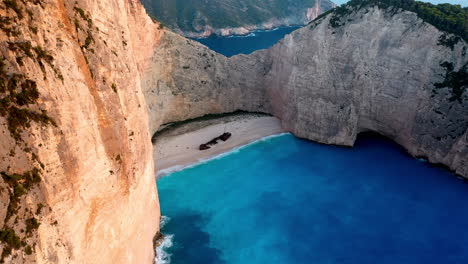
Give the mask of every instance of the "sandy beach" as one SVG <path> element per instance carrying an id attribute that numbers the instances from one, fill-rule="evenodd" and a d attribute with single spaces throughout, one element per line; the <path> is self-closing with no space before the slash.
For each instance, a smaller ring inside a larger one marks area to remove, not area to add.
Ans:
<path id="1" fill-rule="evenodd" d="M 156 173 L 159 178 L 170 172 L 210 158 L 232 149 L 249 143 L 264 137 L 285 132 L 280 123 L 279 119 L 269 116 L 247 115 L 235 117 L 221 118 L 213 120 L 203 126 L 196 122 L 189 124 L 163 135 L 157 137 L 154 144 L 154 156 Z M 199 146 L 224 133 L 228 132 L 232 134 L 230 139 L 224 142 L 220 140 L 208 150 L 200 151 Z"/>

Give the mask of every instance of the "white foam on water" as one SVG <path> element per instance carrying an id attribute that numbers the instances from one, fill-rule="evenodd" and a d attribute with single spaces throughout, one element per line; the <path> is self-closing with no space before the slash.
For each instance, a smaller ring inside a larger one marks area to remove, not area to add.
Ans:
<path id="1" fill-rule="evenodd" d="M 240 38 L 253 37 L 257 35 L 253 32 L 252 32 L 250 33 L 249 33 L 245 35 L 231 35 L 223 38 Z"/>
<path id="2" fill-rule="evenodd" d="M 280 29 L 286 28 L 289 27 L 297 27 L 293 25 L 292 26 L 282 27 L 278 27 L 270 29 L 260 29 L 254 30 L 247 34 L 243 35 L 231 35 L 223 37 L 225 38 L 239 38 L 254 37 L 258 35 L 255 33 L 264 33 L 276 31 Z M 203 39 L 208 37 L 204 37 L 203 38 L 199 38 L 199 39 Z M 222 37 L 224 36 L 220 36 L 218 37 Z"/>
<path id="3" fill-rule="evenodd" d="M 180 171 L 184 169 L 188 168 L 192 165 L 182 166 L 184 165 L 176 165 L 165 169 L 159 170 L 156 175 L 156 179 L 158 179 L 162 177 L 175 172 Z"/>
<path id="4" fill-rule="evenodd" d="M 170 217 L 166 216 L 162 216 L 161 218 L 160 225 L 160 229 L 161 229 L 170 221 Z"/>
<path id="5" fill-rule="evenodd" d="M 173 239 L 174 235 L 170 234 L 168 235 L 164 235 L 163 241 L 161 243 L 156 249 L 156 251 L 155 264 L 169 264 L 171 261 L 171 254 L 166 251 L 173 246 Z M 160 229 L 162 229 L 170 220 L 170 218 L 166 216 L 162 216 L 161 218 L 160 225 Z"/>
<path id="6" fill-rule="evenodd" d="M 191 164 L 187 165 L 177 165 L 161 170 L 158 171 L 156 175 L 156 179 L 160 178 L 185 169 L 192 168 L 199 165 L 206 163 L 210 161 L 220 159 L 224 157 L 238 152 L 242 149 L 255 144 L 274 138 L 291 134 L 286 132 L 287 133 L 281 133 L 268 136 L 259 139 L 238 147 L 236 147 L 226 152 L 221 153 L 212 157 L 204 159 L 200 159 L 197 161 Z"/>
<path id="7" fill-rule="evenodd" d="M 173 239 L 174 235 L 164 235 L 164 237 L 163 241 L 156 249 L 156 253 L 155 264 L 169 264 L 171 261 L 171 254 L 166 251 L 168 249 L 173 246 Z"/>

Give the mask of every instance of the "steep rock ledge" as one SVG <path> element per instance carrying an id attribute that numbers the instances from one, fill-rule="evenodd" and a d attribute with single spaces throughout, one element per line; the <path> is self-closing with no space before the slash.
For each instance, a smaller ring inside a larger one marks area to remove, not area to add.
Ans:
<path id="1" fill-rule="evenodd" d="M 0 3 L 0 53 L 1 65 L 0 100 L 0 209 L 0 242 L 1 262 L 14 263 L 152 263 L 153 257 L 152 238 L 158 230 L 159 206 L 154 180 L 152 150 L 147 123 L 147 110 L 140 83 L 140 75 L 148 64 L 147 60 L 157 46 L 159 32 L 138 1 L 108 1 L 88 0 L 84 1 L 42 0 L 29 1 L 17 0 L 5 0 Z"/>
<path id="2" fill-rule="evenodd" d="M 268 112 L 280 118 L 284 127 L 298 136 L 327 144 L 353 145 L 358 133 L 371 130 L 380 133 L 394 140 L 415 156 L 428 158 L 431 162 L 444 164 L 461 175 L 468 177 L 468 110 L 467 95 L 464 91 L 454 100 L 454 90 L 437 84 L 444 83 L 451 72 L 466 71 L 467 60 L 467 43 L 460 39 L 452 48 L 441 44 L 440 39 L 444 36 L 450 36 L 418 18 L 415 13 L 400 10 L 396 12 L 373 7 L 363 8 L 341 18 L 344 25 L 333 27 L 330 13 L 287 36 L 271 49 L 258 51 L 250 55 L 240 55 L 228 58 L 213 52 L 199 44 L 168 32 L 160 39 L 163 47 L 153 55 L 152 64 L 143 81 L 150 117 L 150 128 L 153 133 L 160 124 L 187 119 L 205 114 L 242 110 Z"/>

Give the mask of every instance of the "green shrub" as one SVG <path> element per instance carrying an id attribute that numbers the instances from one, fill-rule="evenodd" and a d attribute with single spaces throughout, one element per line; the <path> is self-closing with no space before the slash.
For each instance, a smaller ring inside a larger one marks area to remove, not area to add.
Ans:
<path id="1" fill-rule="evenodd" d="M 20 7 L 19 6 L 16 0 L 4 0 L 4 3 L 6 7 L 12 9 L 17 15 L 19 19 L 22 19 L 24 17 Z"/>
<path id="2" fill-rule="evenodd" d="M 85 42 L 83 46 L 86 49 L 88 49 L 92 42 L 94 42 L 94 40 L 91 35 L 90 33 L 89 33 L 85 40 Z"/>
<path id="3" fill-rule="evenodd" d="M 35 230 L 39 227 L 40 223 L 38 222 L 36 218 L 32 217 L 33 218 L 26 219 L 25 224 L 26 222 L 26 233 L 30 233 L 34 230 Z"/>
<path id="4" fill-rule="evenodd" d="M 39 203 L 36 210 L 36 214 L 39 215 L 41 214 L 42 210 L 45 206 L 41 203 Z"/>
<path id="5" fill-rule="evenodd" d="M 9 228 L 5 228 L 5 229 L 0 230 L 0 240 L 10 247 L 15 249 L 19 249 L 21 246 L 21 241 L 19 237 L 16 234 L 14 230 Z"/>
<path id="6" fill-rule="evenodd" d="M 24 54 L 29 57 L 33 59 L 34 55 L 32 52 L 33 47 L 30 41 L 23 41 L 21 42 L 7 42 L 8 44 L 9 49 L 13 51 L 19 51 L 19 50 L 23 51 Z"/>
<path id="7" fill-rule="evenodd" d="M 26 193 L 26 191 L 22 184 L 18 183 L 16 183 L 14 187 L 14 196 L 15 198 L 19 198 L 20 197 Z"/>
<path id="8" fill-rule="evenodd" d="M 32 249 L 30 245 L 27 245 L 24 250 L 26 255 L 31 255 L 33 253 Z"/>
<path id="9" fill-rule="evenodd" d="M 48 64 L 52 64 L 52 63 L 54 59 L 52 55 L 50 55 L 50 53 L 42 48 L 43 47 L 37 46 L 33 48 L 36 53 L 36 58 L 39 60 L 47 62 Z"/>
<path id="10" fill-rule="evenodd" d="M 79 13 L 80 16 L 84 19 L 86 19 L 86 15 L 84 10 L 78 7 L 74 7 L 74 10 Z"/>

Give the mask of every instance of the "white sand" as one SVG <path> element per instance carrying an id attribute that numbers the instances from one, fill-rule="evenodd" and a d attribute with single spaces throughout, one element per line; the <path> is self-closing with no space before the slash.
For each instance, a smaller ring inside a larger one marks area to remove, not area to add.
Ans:
<path id="1" fill-rule="evenodd" d="M 153 153 L 155 161 L 155 165 L 158 176 L 165 175 L 160 171 L 170 168 L 176 167 L 181 168 L 205 160 L 232 149 L 249 143 L 264 137 L 285 132 L 277 118 L 268 116 L 254 117 L 251 116 L 226 123 L 222 122 L 180 135 L 175 136 L 161 137 L 157 139 Z M 200 151 L 199 146 L 224 133 L 224 131 L 229 132 L 233 135 L 225 142 L 218 140 L 218 144 L 214 145 L 209 150 Z"/>

